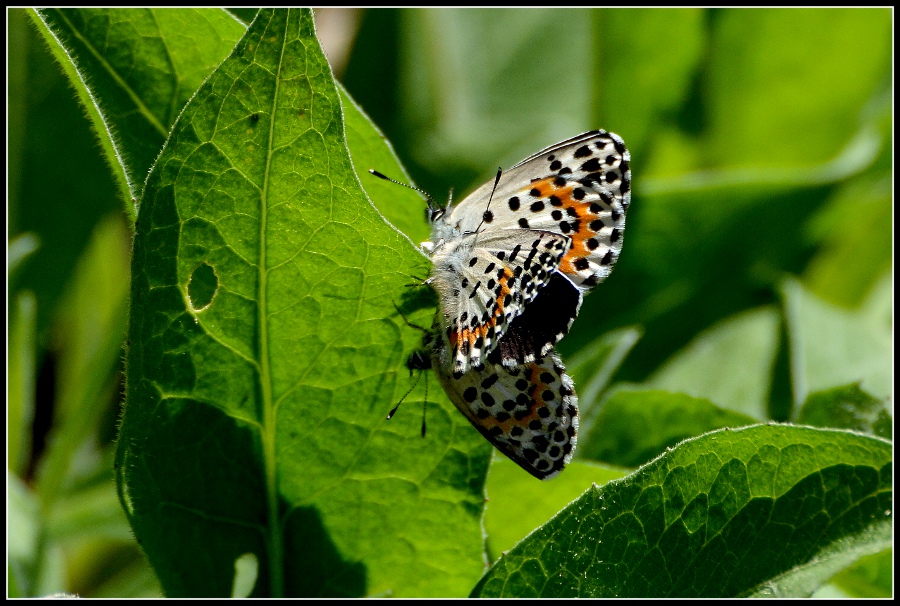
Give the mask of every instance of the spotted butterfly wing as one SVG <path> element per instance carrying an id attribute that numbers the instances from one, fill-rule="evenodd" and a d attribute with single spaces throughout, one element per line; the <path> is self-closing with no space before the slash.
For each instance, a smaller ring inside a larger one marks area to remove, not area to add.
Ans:
<path id="1" fill-rule="evenodd" d="M 577 399 L 573 383 L 554 349 L 530 364 L 510 368 L 488 361 L 479 369 L 471 368 L 463 373 L 449 373 L 441 363 L 434 363 L 433 368 L 451 401 L 488 440 L 508 457 L 535 477 L 544 480 L 554 477 L 571 461 L 577 441 L 578 416 Z"/>
<path id="2" fill-rule="evenodd" d="M 440 296 L 442 320 L 449 346 L 443 349 L 445 366 L 459 372 L 482 365 L 486 356 L 492 352 L 511 326 L 517 326 L 516 319 L 557 274 L 556 270 L 570 245 L 569 238 L 550 232 L 518 229 L 476 232 L 442 243 L 431 253 L 435 268 L 428 281 Z M 570 317 L 573 321 L 577 308 Z"/>
<path id="3" fill-rule="evenodd" d="M 503 173 L 494 191 L 490 208 L 485 208 L 495 181 L 487 182 L 451 209 L 445 221 L 458 222 L 461 232 L 474 231 L 484 219 L 484 229 L 516 227 L 554 232 L 570 237 L 572 243 L 558 268 L 581 290 L 587 292 L 610 274 L 621 251 L 626 212 L 631 200 L 630 154 L 620 136 L 601 130 L 587 132 L 549 147 L 527 158 Z"/>

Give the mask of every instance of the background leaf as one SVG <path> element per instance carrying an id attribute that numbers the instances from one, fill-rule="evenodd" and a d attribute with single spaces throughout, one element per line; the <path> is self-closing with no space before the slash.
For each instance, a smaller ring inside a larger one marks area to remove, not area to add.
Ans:
<path id="1" fill-rule="evenodd" d="M 641 331 L 636 328 L 623 328 L 603 335 L 587 346 L 569 362 L 569 373 L 578 385 L 579 411 L 579 432 L 582 437 L 591 434 L 601 408 L 601 395 L 604 394 L 612 378 L 641 335 Z M 576 451 L 576 455 L 580 456 L 582 451 Z"/>
<path id="2" fill-rule="evenodd" d="M 620 134 L 634 150 L 644 148 L 656 130 L 664 127 L 693 91 L 696 71 L 703 60 L 703 52 L 707 42 L 706 14 L 700 9 L 612 9 L 592 12 L 594 43 L 599 47 L 595 60 L 603 78 L 594 78 L 594 121 Z"/>
<path id="3" fill-rule="evenodd" d="M 892 548 L 880 553 L 863 557 L 851 567 L 835 576 L 827 587 L 836 589 L 840 592 L 839 597 L 883 597 L 891 593 L 893 582 L 893 569 Z M 812 597 L 829 597 L 828 594 L 818 592 Z"/>
<path id="4" fill-rule="evenodd" d="M 11 355 L 8 359 L 8 388 L 7 411 L 8 433 L 7 453 L 8 469 L 21 474 L 25 473 L 31 452 L 31 429 L 34 418 L 35 382 L 35 345 L 36 339 L 35 322 L 36 310 L 34 295 L 29 291 L 22 292 L 13 300 L 9 338 Z"/>
<path id="5" fill-rule="evenodd" d="M 824 162 L 836 155 L 859 128 L 858 110 L 874 89 L 884 83 L 884 50 L 889 43 L 890 31 L 885 10 L 858 11 L 853 9 L 818 11 L 799 9 L 755 9 L 717 12 L 711 44 L 709 75 L 705 90 L 709 100 L 708 123 L 708 156 L 714 165 L 782 167 Z M 879 58 L 863 65 L 843 51 L 848 44 L 856 48 L 860 56 Z M 843 73 L 842 86 L 833 86 L 835 73 Z M 752 46 L 745 43 L 748 36 L 757 41 Z"/>
<path id="6" fill-rule="evenodd" d="M 869 433 L 890 440 L 893 433 L 892 418 L 887 409 L 887 402 L 873 397 L 861 389 L 857 383 L 809 394 L 798 414 L 797 423 L 821 427 L 847 428 Z"/>
<path id="7" fill-rule="evenodd" d="M 623 383 L 610 393 L 603 403 L 597 421 L 590 432 L 580 439 L 581 456 L 628 467 L 635 467 L 648 461 L 661 452 L 683 440 L 716 429 L 728 427 L 735 428 L 755 423 L 758 419 L 727 409 L 720 408 L 708 400 L 683 394 L 650 389 L 643 389 Z"/>
<path id="8" fill-rule="evenodd" d="M 707 399 L 720 406 L 759 420 L 768 418 L 767 404 L 779 334 L 779 319 L 774 309 L 762 308 L 725 321 L 703 332 L 682 351 L 661 366 L 646 382 L 647 386 Z"/>
<path id="9" fill-rule="evenodd" d="M 128 273 L 127 235 L 126 228 L 120 218 L 111 218 L 98 228 L 76 271 L 73 287 L 64 301 L 65 313 L 71 316 L 63 322 L 69 331 L 57 335 L 60 353 L 57 369 L 57 382 L 59 393 L 56 398 L 55 425 L 48 438 L 48 447 L 38 474 L 39 490 L 45 507 L 50 507 L 59 496 L 71 472 L 76 450 L 84 447 L 85 437 L 95 434 L 97 425 L 102 419 L 109 398 L 98 397 L 114 389 L 116 364 L 119 360 L 126 321 Z"/>
<path id="10" fill-rule="evenodd" d="M 863 307 L 856 312 L 848 312 L 820 300 L 811 294 L 799 283 L 792 281 L 785 284 L 785 304 L 792 359 L 794 399 L 799 406 L 810 393 L 837 386 L 861 381 L 861 387 L 876 397 L 885 398 L 891 393 L 892 357 L 890 329 L 876 305 L 877 293 L 873 296 L 872 305 Z"/>

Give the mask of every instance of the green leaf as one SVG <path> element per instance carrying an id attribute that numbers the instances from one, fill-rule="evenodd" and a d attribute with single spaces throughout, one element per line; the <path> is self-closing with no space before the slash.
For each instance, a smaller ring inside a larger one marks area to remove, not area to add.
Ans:
<path id="1" fill-rule="evenodd" d="M 810 223 L 809 236 L 821 244 L 821 248 L 806 269 L 804 282 L 816 295 L 832 303 L 849 307 L 858 307 L 878 279 L 892 267 L 892 233 L 893 193 L 890 173 L 853 180 L 841 187 Z"/>
<path id="2" fill-rule="evenodd" d="M 888 402 L 874 397 L 862 390 L 857 383 L 809 394 L 797 416 L 797 423 L 821 427 L 828 427 L 850 429 L 872 434 L 891 440 L 893 421 L 887 406 Z"/>
<path id="3" fill-rule="evenodd" d="M 49 509 L 64 489 L 70 476 L 78 449 L 93 438 L 108 409 L 114 393 L 114 377 L 120 358 L 125 335 L 128 285 L 128 230 L 120 216 L 114 215 L 99 225 L 75 272 L 70 286 L 64 296 L 59 321 L 55 403 L 53 425 L 38 472 L 38 490 L 43 506 Z"/>
<path id="4" fill-rule="evenodd" d="M 31 453 L 32 422 L 34 415 L 36 371 L 35 352 L 37 338 L 36 331 L 36 303 L 34 295 L 29 291 L 24 291 L 17 294 L 12 302 L 11 311 L 7 366 L 8 371 L 7 424 L 8 437 L 7 450 L 8 470 L 23 476 Z"/>
<path id="5" fill-rule="evenodd" d="M 591 433 L 601 408 L 601 397 L 613 376 L 642 334 L 638 328 L 631 327 L 612 331 L 601 336 L 580 350 L 574 357 L 566 357 L 568 372 L 575 382 L 579 403 L 579 442 L 583 444 L 583 438 Z M 580 455 L 580 450 L 576 450 L 576 455 Z"/>
<path id="6" fill-rule="evenodd" d="M 108 161 L 117 177 L 125 200 L 140 197 L 146 176 L 164 143 L 171 127 L 186 102 L 212 70 L 233 47 L 244 31 L 243 26 L 224 11 L 196 9 L 43 9 L 36 12 L 43 26 L 53 34 L 47 37 L 89 114 Z"/>
<path id="7" fill-rule="evenodd" d="M 567 359 L 568 372 L 576 381 L 580 403 L 595 401 L 601 396 L 621 363 L 642 334 L 640 329 L 636 327 L 627 327 L 604 334 L 593 342 L 579 350 L 577 354 Z"/>
<path id="8" fill-rule="evenodd" d="M 688 441 L 622 480 L 590 490 L 499 560 L 474 589 L 472 596 L 587 597 L 734 597 L 748 595 L 807 596 L 820 584 L 861 555 L 880 551 L 891 544 L 891 443 L 843 431 L 772 425 L 716 432 Z"/>
<path id="9" fill-rule="evenodd" d="M 23 597 L 35 595 L 36 578 L 38 570 L 40 527 L 40 511 L 38 503 L 25 484 L 12 473 L 7 471 L 9 533 L 8 538 L 8 577 L 10 585 L 10 597 Z"/>
<path id="10" fill-rule="evenodd" d="M 9 9 L 10 54 L 9 179 L 8 205 L 10 237 L 25 233 L 31 234 L 41 245 L 9 276 L 9 293 L 30 290 L 36 298 L 37 360 L 39 365 L 44 360 L 50 325 L 61 295 L 98 222 L 108 213 L 122 208 L 108 168 L 97 152 L 97 144 L 83 108 L 73 96 L 69 83 L 41 37 L 35 30 L 26 9 Z"/>
<path id="11" fill-rule="evenodd" d="M 33 292 L 23 289 L 12 298 L 7 363 L 8 373 L 7 424 L 8 437 L 7 448 L 8 470 L 22 476 L 25 472 L 31 452 L 31 438 L 35 399 L 37 331 L 36 326 L 36 300 Z M 8 241 L 8 274 L 13 275 L 25 260 L 40 247 L 37 237 L 28 232 Z"/>
<path id="12" fill-rule="evenodd" d="M 806 166 L 826 161 L 842 149 L 858 129 L 860 108 L 873 93 L 890 68 L 891 12 L 887 9 L 773 9 L 726 9 L 715 15 L 709 54 L 709 66 L 704 88 L 708 124 L 705 153 L 709 164 L 715 166 L 752 166 L 779 169 L 790 166 Z M 835 87 L 835 74 L 840 74 L 840 85 Z"/>
<path id="13" fill-rule="evenodd" d="M 580 456 L 629 467 L 641 465 L 683 440 L 717 429 L 726 427 L 735 428 L 759 422 L 753 417 L 716 406 L 712 401 L 683 394 L 640 388 L 623 384 L 614 390 L 603 402 L 598 418 L 591 431 L 579 439 Z"/>
<path id="14" fill-rule="evenodd" d="M 779 334 L 779 316 L 773 308 L 760 308 L 725 320 L 698 335 L 694 340 L 659 368 L 645 383 L 646 387 L 681 393 L 708 400 L 721 407 L 760 421 L 769 418 L 767 404 Z"/>
<path id="15" fill-rule="evenodd" d="M 876 398 L 887 398 L 892 394 L 893 351 L 891 330 L 879 308 L 865 305 L 855 312 L 849 312 L 822 301 L 810 293 L 797 281 L 791 280 L 784 283 L 785 315 L 790 343 L 791 373 L 795 406 L 800 406 L 811 393 L 861 381 L 860 387 Z M 879 294 L 876 290 L 871 301 L 876 302 Z"/>
<path id="16" fill-rule="evenodd" d="M 82 108 L 90 122 L 103 151 L 103 155 L 111 172 L 120 197 L 129 216 L 134 217 L 134 207 L 126 201 L 133 200 L 138 188 L 132 184 L 120 158 L 122 153 L 119 149 L 100 108 L 94 99 L 87 83 L 87 74 L 80 71 L 78 65 L 69 50 L 61 41 L 59 28 L 54 28 L 48 20 L 44 10 L 30 9 L 29 13 L 36 28 L 43 38 L 79 99 Z"/>
<path id="17" fill-rule="evenodd" d="M 406 325 L 392 303 L 405 295 L 409 275 L 423 270 L 424 259 L 404 236 L 387 225 L 365 197 L 345 146 L 340 98 L 313 32 L 309 10 L 262 10 L 232 54 L 199 89 L 179 118 L 147 184 L 135 238 L 126 403 L 117 455 L 119 492 L 130 521 L 168 596 L 231 596 L 236 558 L 253 552 L 260 564 L 253 596 L 463 595 L 483 571 L 483 541 L 480 524 L 489 446 L 440 393 L 428 403 L 428 438 L 419 437 L 417 415 L 384 416 L 411 385 L 404 359 L 422 337 Z M 189 283 L 204 263 L 212 268 L 217 286 L 205 308 L 192 308 Z M 433 309 L 423 309 L 412 321 L 432 317 Z"/>
<path id="18" fill-rule="evenodd" d="M 65 586 L 65 570 L 61 551 L 58 546 L 48 545 L 38 498 L 26 485 L 8 470 L 7 475 L 8 499 L 8 565 L 9 597 L 30 597 L 43 596 L 62 591 Z"/>

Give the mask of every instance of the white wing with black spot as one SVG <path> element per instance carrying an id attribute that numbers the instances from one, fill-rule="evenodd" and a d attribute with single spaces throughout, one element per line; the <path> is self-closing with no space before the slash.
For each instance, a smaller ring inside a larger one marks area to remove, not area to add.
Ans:
<path id="1" fill-rule="evenodd" d="M 488 181 L 451 209 L 440 220 L 458 226 L 460 232 L 474 231 L 480 224 L 482 230 L 533 229 L 554 232 L 571 238 L 571 245 L 560 265 L 560 271 L 585 292 L 609 276 L 621 250 L 626 213 L 631 199 L 630 154 L 619 135 L 601 130 L 591 131 L 549 147 L 529 157 L 502 174 L 488 207 L 488 200 L 494 187 L 494 180 Z"/>
<path id="2" fill-rule="evenodd" d="M 443 387 L 453 403 L 488 440 L 508 457 L 537 478 L 544 480 L 554 477 L 571 461 L 577 441 L 578 417 L 577 399 L 573 383 L 554 349 L 532 363 L 513 368 L 488 362 L 480 369 L 471 368 L 463 373 L 448 372 L 443 364 L 435 363 L 433 367 Z"/>
<path id="3" fill-rule="evenodd" d="M 512 326 L 522 326 L 516 320 L 545 287 L 557 277 L 562 278 L 556 271 L 569 246 L 569 238 L 554 233 L 522 229 L 473 233 L 459 239 L 445 242 L 432 252 L 434 270 L 429 282 L 438 293 L 445 335 L 448 343 L 446 365 L 458 373 L 482 365 Z M 511 364 L 534 360 L 535 351 L 529 351 L 530 359 L 525 354 L 514 360 L 507 354 L 506 364 Z M 574 320 L 581 296 L 574 287 L 570 287 L 577 296 L 574 309 L 560 310 Z M 540 343 L 533 347 L 539 355 L 545 353 L 555 341 Z"/>

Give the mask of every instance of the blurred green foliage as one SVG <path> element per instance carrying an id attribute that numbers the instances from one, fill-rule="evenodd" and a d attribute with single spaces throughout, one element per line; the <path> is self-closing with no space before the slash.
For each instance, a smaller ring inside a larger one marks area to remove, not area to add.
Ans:
<path id="1" fill-rule="evenodd" d="M 579 388 L 584 425 L 577 454 L 585 460 L 550 483 L 540 484 L 497 461 L 487 478 L 487 553 L 491 562 L 581 492 L 625 472 L 598 463 L 638 466 L 688 437 L 719 427 L 774 420 L 845 429 L 889 438 L 892 421 L 892 22 L 890 9 L 490 9 L 372 9 L 360 13 L 347 64 L 335 73 L 370 122 L 343 97 L 348 142 L 359 180 L 380 211 L 416 243 L 427 234 L 419 200 L 409 191 L 366 181 L 365 169 L 396 166 L 371 124 L 382 130 L 413 181 L 440 199 L 452 186 L 457 197 L 541 147 L 590 129 L 605 128 L 623 136 L 631 151 L 634 188 L 623 254 L 613 275 L 586 299 L 580 317 L 560 347 Z M 148 596 L 162 591 L 114 494 L 113 451 L 123 392 L 122 364 L 134 212 L 146 178 L 184 104 L 239 40 L 255 11 L 188 10 L 76 9 L 33 11 L 12 8 L 8 13 L 9 100 L 8 107 L 8 425 L 9 595 L 18 597 L 68 592 L 86 596 Z M 846 569 L 816 595 L 887 596 L 892 592 L 889 549 Z M 394 459 L 420 457 L 417 444 L 394 450 Z M 404 350 L 385 353 L 403 374 Z M 415 420 L 392 428 L 416 438 Z M 240 576 L 232 591 L 247 596 L 247 579 Z M 532 499 L 541 505 L 525 516 L 520 506 Z M 436 415 L 435 427 L 456 425 Z M 428 441 L 448 442 L 433 430 Z M 449 478 L 454 487 L 472 479 Z"/>

